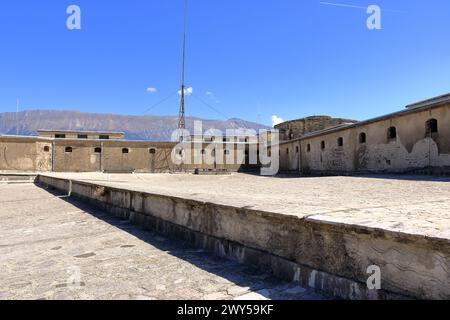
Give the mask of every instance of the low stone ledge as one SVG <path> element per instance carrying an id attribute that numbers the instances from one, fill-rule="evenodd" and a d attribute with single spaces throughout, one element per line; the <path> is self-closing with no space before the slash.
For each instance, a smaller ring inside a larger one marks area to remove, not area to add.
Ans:
<path id="1" fill-rule="evenodd" d="M 0 182 L 20 183 L 21 182 L 33 182 L 37 179 L 37 174 L 31 174 L 33 173 L 28 174 L 14 173 L 0 173 Z"/>

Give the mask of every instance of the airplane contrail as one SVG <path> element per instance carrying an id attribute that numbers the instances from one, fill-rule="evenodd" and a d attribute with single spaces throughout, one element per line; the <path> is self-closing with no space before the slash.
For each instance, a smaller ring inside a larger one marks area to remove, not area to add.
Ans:
<path id="1" fill-rule="evenodd" d="M 353 5 L 337 3 L 324 2 L 320 2 L 320 4 L 325 5 L 335 6 L 344 7 L 352 8 L 363 9 L 367 9 L 367 7 Z"/>
<path id="2" fill-rule="evenodd" d="M 361 9 L 366 10 L 367 8 L 368 7 L 353 5 L 340 3 L 324 2 L 319 2 L 319 4 L 324 5 L 340 7 L 350 8 Z M 402 13 L 402 11 L 394 10 L 384 9 L 384 11 L 391 12 Z"/>

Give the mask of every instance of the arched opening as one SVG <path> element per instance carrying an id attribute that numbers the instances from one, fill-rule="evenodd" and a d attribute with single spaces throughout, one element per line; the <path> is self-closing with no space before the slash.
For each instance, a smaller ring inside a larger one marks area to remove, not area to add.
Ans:
<path id="1" fill-rule="evenodd" d="M 337 141 L 337 143 L 338 147 L 342 147 L 344 142 L 343 138 L 341 137 L 339 137 Z"/>
<path id="2" fill-rule="evenodd" d="M 127 148 L 123 148 L 122 150 L 122 154 L 128 154 L 129 153 L 129 149 Z"/>
<path id="3" fill-rule="evenodd" d="M 311 145 L 309 144 L 307 144 L 307 152 L 311 152 Z"/>
<path id="4" fill-rule="evenodd" d="M 321 149 L 324 150 L 325 148 L 325 141 L 321 141 Z"/>
<path id="5" fill-rule="evenodd" d="M 65 150 L 66 153 L 72 153 L 73 152 L 73 148 L 71 147 L 66 147 Z"/>
<path id="6" fill-rule="evenodd" d="M 101 153 L 102 152 L 102 148 L 98 147 L 97 146 L 94 150 L 95 153 Z"/>
<path id="7" fill-rule="evenodd" d="M 150 154 L 156 154 L 156 149 L 154 148 L 150 148 L 149 151 Z"/>
<path id="8" fill-rule="evenodd" d="M 359 134 L 359 143 L 361 144 L 365 144 L 367 140 L 366 133 L 363 132 Z"/>
<path id="9" fill-rule="evenodd" d="M 49 146 L 45 146 L 44 148 L 44 152 L 50 152 L 50 147 Z"/>

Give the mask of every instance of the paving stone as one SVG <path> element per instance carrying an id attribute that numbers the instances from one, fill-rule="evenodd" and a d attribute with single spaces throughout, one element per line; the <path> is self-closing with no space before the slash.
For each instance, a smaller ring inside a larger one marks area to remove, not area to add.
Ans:
<path id="1" fill-rule="evenodd" d="M 230 297 L 227 293 L 220 292 L 209 294 L 203 297 L 204 300 L 222 300 L 229 299 Z"/>
<path id="2" fill-rule="evenodd" d="M 249 300 L 253 301 L 262 300 L 269 300 L 270 298 L 270 291 L 268 290 L 262 290 L 255 292 L 251 292 L 249 293 L 235 298 L 234 300 Z"/>
<path id="3" fill-rule="evenodd" d="M 242 294 L 250 291 L 250 287 L 246 287 L 235 286 L 228 288 L 227 291 L 228 294 L 233 296 L 242 295 Z"/>

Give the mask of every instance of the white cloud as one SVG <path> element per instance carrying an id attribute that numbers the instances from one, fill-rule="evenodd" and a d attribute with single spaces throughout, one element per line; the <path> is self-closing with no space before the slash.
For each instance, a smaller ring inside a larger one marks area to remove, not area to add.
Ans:
<path id="1" fill-rule="evenodd" d="M 275 115 L 273 115 L 272 118 L 272 125 L 275 126 L 284 122 L 285 121 L 281 118 Z"/>
<path id="2" fill-rule="evenodd" d="M 150 93 L 156 93 L 157 91 L 157 89 L 153 87 L 149 87 L 148 89 L 147 87 L 147 92 Z"/>
<path id="3" fill-rule="evenodd" d="M 191 87 L 186 88 L 184 90 L 184 94 L 187 96 L 191 95 L 193 92 L 193 88 Z M 181 95 L 181 90 L 180 91 L 179 89 L 178 94 Z"/>
<path id="4" fill-rule="evenodd" d="M 210 91 L 207 91 L 205 94 L 208 96 L 214 96 L 214 93 Z"/>

